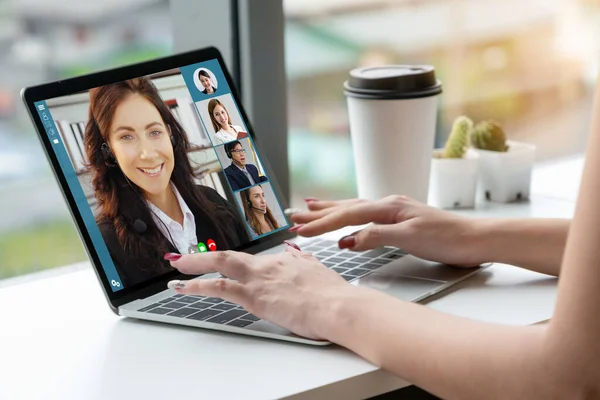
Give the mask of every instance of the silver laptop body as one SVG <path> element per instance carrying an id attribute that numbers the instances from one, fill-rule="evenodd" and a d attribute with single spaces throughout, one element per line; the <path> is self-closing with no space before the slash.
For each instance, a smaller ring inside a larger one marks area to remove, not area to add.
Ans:
<path id="1" fill-rule="evenodd" d="M 372 288 L 386 293 L 401 300 L 412 302 L 419 302 L 452 286 L 492 265 L 487 264 L 471 268 L 458 268 L 417 258 L 393 247 L 383 247 L 374 251 L 382 253 L 372 260 L 388 260 L 385 255 L 391 255 L 390 261 L 365 273 L 362 267 L 370 263 L 363 260 L 365 252 L 353 254 L 338 249 L 335 241 L 318 238 L 314 239 L 297 238 L 293 240 L 302 249 L 312 249 L 312 253 L 318 258 L 323 257 L 323 263 L 328 264 L 330 268 L 343 268 L 338 265 L 357 264 L 344 272 L 360 270 L 357 274 L 364 273 L 364 275 L 348 279 L 350 285 Z M 329 345 L 330 341 L 317 341 L 298 336 L 289 331 L 264 320 L 254 317 L 247 325 L 240 327 L 230 324 L 215 323 L 184 317 L 183 318 L 165 314 L 156 314 L 149 311 L 169 307 L 169 303 L 178 303 L 177 299 L 171 299 L 175 294 L 173 290 L 168 289 L 142 300 L 138 300 L 119 307 L 119 314 L 124 316 L 161 322 L 218 330 L 228 332 L 314 345 Z M 285 245 L 279 245 L 257 254 L 271 254 L 285 251 Z M 207 308 L 190 311 L 196 314 L 205 313 L 226 302 L 222 302 L 210 306 L 206 303 Z M 220 277 L 220 274 L 208 274 L 195 279 L 208 279 Z M 194 303 L 181 306 L 180 310 L 194 308 Z M 230 311 L 243 308 L 238 306 L 222 311 L 221 315 Z M 342 259 L 346 260 L 333 264 L 327 260 Z M 207 315 L 207 319 L 218 318 L 219 314 Z M 324 242 L 328 246 L 313 246 Z M 198 298 L 196 304 L 205 302 Z M 355 259 L 362 259 L 354 264 Z M 326 252 L 327 256 L 319 255 Z"/>

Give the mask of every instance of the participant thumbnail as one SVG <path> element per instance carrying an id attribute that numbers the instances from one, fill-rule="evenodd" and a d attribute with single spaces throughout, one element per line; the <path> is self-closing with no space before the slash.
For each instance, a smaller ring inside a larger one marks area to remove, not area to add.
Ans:
<path id="1" fill-rule="evenodd" d="M 248 137 L 248 133 L 237 107 L 231 94 L 227 94 L 207 100 L 196 102 L 196 106 L 205 125 L 212 142 L 215 146 Z"/>
<path id="2" fill-rule="evenodd" d="M 280 205 L 277 200 L 270 182 L 259 184 L 235 193 L 235 195 L 242 211 L 242 214 L 245 220 L 250 234 L 253 239 L 269 234 L 286 227 L 288 225 Z"/>
<path id="3" fill-rule="evenodd" d="M 240 190 L 261 182 L 267 181 L 268 179 L 258 158 L 251 142 L 249 138 L 229 142 L 222 146 L 214 147 L 229 183 L 233 191 Z"/>
<path id="4" fill-rule="evenodd" d="M 195 70 L 193 76 L 194 83 L 197 89 L 202 93 L 206 95 L 212 95 L 216 93 L 218 88 L 218 83 L 217 79 L 215 75 L 212 71 L 207 68 L 202 67 Z"/>

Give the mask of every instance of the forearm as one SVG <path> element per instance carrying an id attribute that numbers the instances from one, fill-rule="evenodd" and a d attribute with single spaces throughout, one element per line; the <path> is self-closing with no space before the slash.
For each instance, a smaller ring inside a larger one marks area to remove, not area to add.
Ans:
<path id="1" fill-rule="evenodd" d="M 369 289 L 359 288 L 348 291 L 339 302 L 334 302 L 333 311 L 328 321 L 323 324 L 323 336 L 355 352 L 376 365 L 444 399 L 521 398 L 551 398 L 543 395 L 549 390 L 557 391 L 549 382 L 541 361 L 543 357 L 544 328 L 539 326 L 519 327 L 490 324 L 447 315 L 418 304 L 403 302 L 382 293 Z"/>
<path id="2" fill-rule="evenodd" d="M 530 218 L 516 218 L 504 219 L 495 218 L 475 220 L 479 257 L 486 262 L 490 261 L 514 265 L 542 273 L 557 276 L 558 277 L 570 224 L 570 219 Z"/>

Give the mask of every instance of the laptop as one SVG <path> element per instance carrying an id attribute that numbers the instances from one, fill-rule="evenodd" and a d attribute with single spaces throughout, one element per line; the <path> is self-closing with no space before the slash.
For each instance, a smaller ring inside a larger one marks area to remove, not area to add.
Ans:
<path id="1" fill-rule="evenodd" d="M 261 150 L 261 133 L 253 130 L 218 48 L 211 47 L 123 67 L 22 89 L 21 96 L 31 117 L 110 308 L 120 316 L 314 345 L 327 345 L 331 342 L 303 338 L 249 313 L 239 305 L 214 297 L 180 295 L 167 288 L 167 282 L 174 279 L 208 279 L 217 275 L 187 276 L 174 269 L 162 257 L 165 251 L 180 253 L 214 251 L 229 249 L 256 254 L 285 252 L 284 240 L 293 240 L 305 251 L 311 253 L 353 285 L 372 287 L 407 301 L 418 302 L 463 280 L 489 266 L 483 265 L 466 270 L 423 260 L 395 247 L 384 247 L 362 252 L 340 250 L 331 235 L 313 238 L 301 238 L 287 230 L 293 225 L 285 211 L 289 207 L 279 189 L 266 155 Z M 178 201 L 182 215 L 169 217 L 166 204 L 172 204 Z M 248 132 L 240 137 L 236 132 Z"/>

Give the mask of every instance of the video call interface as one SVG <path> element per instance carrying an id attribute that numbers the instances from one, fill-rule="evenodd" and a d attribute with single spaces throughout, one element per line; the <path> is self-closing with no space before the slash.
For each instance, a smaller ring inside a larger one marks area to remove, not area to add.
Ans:
<path id="1" fill-rule="evenodd" d="M 175 270 L 164 258 L 166 252 L 185 254 L 234 249 L 289 227 L 281 206 L 262 164 L 260 157 L 217 59 L 91 89 L 87 92 L 49 99 L 34 103 L 100 260 L 113 292 L 142 283 Z"/>

